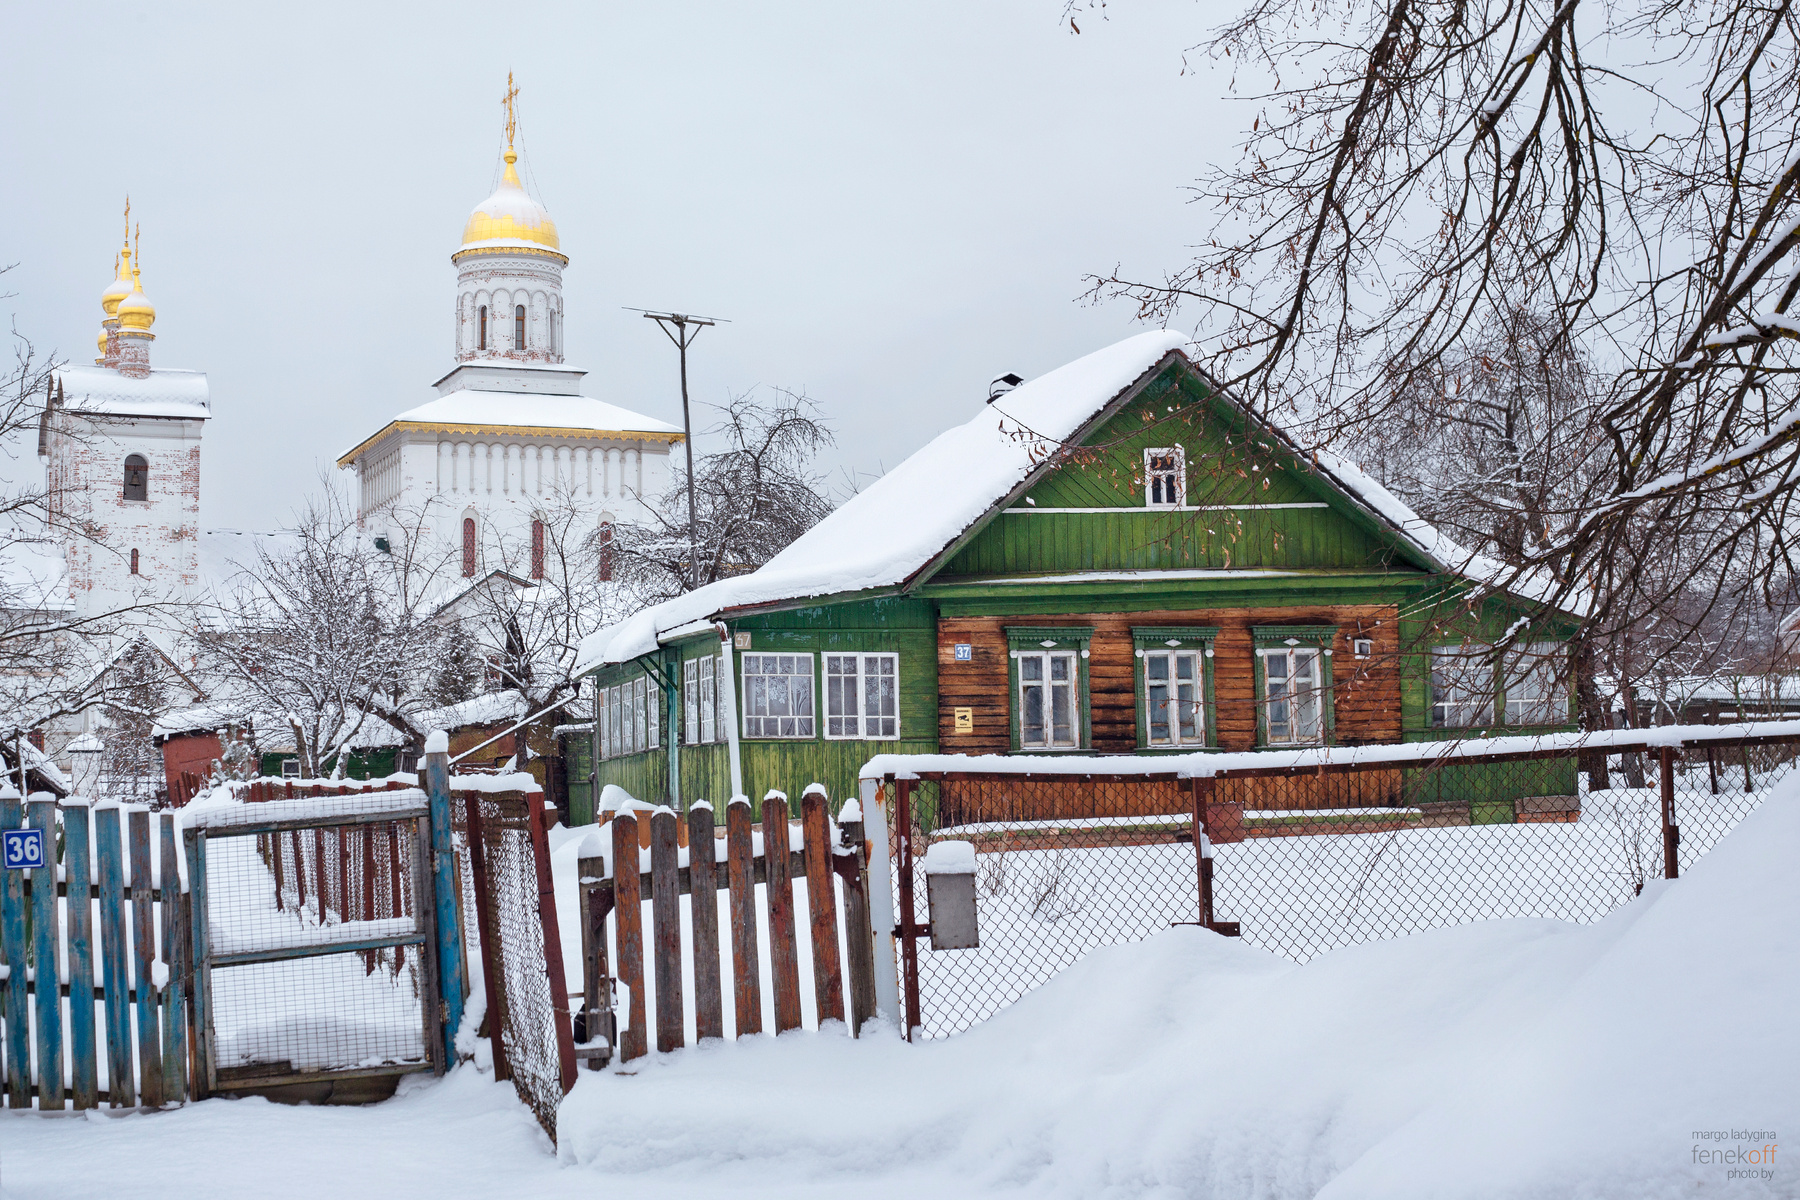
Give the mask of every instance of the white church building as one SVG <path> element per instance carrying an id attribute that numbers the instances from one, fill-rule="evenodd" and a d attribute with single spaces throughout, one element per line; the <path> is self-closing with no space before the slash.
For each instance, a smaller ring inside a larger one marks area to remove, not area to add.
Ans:
<path id="1" fill-rule="evenodd" d="M 382 540 L 419 521 L 444 548 L 459 551 L 462 576 L 487 575 L 495 547 L 506 547 L 508 560 L 533 562 L 532 574 L 541 573 L 541 533 L 533 527 L 549 509 L 579 514 L 579 525 L 599 534 L 616 521 L 637 521 L 670 483 L 669 450 L 684 437 L 678 427 L 581 394 L 582 371 L 564 364 L 562 272 L 568 261 L 549 213 L 529 196 L 520 180 L 510 124 L 499 189 L 474 209 L 451 261 L 458 268 L 453 326 L 455 365 L 435 383 L 436 398 L 399 414 L 340 456 L 337 466 L 357 472 L 359 517 L 368 535 Z"/>

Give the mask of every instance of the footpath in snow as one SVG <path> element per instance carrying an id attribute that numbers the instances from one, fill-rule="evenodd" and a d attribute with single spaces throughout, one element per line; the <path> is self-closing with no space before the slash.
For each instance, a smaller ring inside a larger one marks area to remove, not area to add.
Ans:
<path id="1" fill-rule="evenodd" d="M 555 1155 L 509 1090 L 468 1067 L 370 1109 L 284 1109 L 259 1101 L 212 1101 L 149 1117 L 0 1115 L 0 1197 L 70 1200 L 126 1194 L 282 1197 L 612 1196 L 1101 1197 L 1587 1197 L 1800 1196 L 1800 1107 L 1800 871 L 1800 781 L 1784 785 L 1678 883 L 1660 884 L 1594 926 L 1532 920 L 1486 922 L 1334 951 L 1300 966 L 1193 928 L 1175 928 L 1136 945 L 1099 950 L 993 1019 L 958 1037 L 914 1047 L 882 1034 L 853 1043 L 837 1031 L 719 1043 L 640 1061 L 630 1075 L 585 1073 L 564 1105 Z M 1754 1150 L 1765 1161 L 1727 1166 L 1720 1157 Z"/>

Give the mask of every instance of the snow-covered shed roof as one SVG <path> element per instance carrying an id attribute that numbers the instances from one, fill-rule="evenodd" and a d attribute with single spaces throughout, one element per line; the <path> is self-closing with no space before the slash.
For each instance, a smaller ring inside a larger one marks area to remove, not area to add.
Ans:
<path id="1" fill-rule="evenodd" d="M 1163 329 L 1136 335 L 1018 386 L 982 408 L 971 420 L 945 432 L 839 507 L 758 570 L 722 580 L 651 607 L 585 638 L 578 649 L 576 673 L 648 654 L 671 633 L 737 609 L 909 586 L 941 560 L 988 515 L 1025 489 L 1053 464 L 1053 452 L 1174 362 L 1187 363 L 1184 336 Z M 1317 456 L 1318 472 L 1394 534 L 1430 568 L 1484 581 L 1517 593 L 1504 569 L 1457 546 L 1356 465 L 1323 452 Z"/>
<path id="2" fill-rule="evenodd" d="M 202 371 L 153 367 L 147 377 L 135 378 L 109 368 L 95 365 L 64 367 L 56 373 L 64 391 L 63 404 L 67 410 L 96 415 L 205 420 L 211 416 L 208 379 Z"/>
<path id="3" fill-rule="evenodd" d="M 546 394 L 462 388 L 402 413 L 387 425 L 340 456 L 337 465 L 346 466 L 383 435 L 394 429 L 414 429 L 477 434 L 491 430 L 592 435 L 677 442 L 683 435 L 678 426 L 590 397 L 574 394 Z"/>

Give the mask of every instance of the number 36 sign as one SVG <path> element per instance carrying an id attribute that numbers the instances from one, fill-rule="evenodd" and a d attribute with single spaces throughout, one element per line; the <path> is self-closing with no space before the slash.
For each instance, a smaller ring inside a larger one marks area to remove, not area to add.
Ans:
<path id="1" fill-rule="evenodd" d="M 43 830 L 37 829 L 16 829 L 0 832 L 0 858 L 4 858 L 4 867 L 11 869 L 40 868 L 46 865 Z"/>

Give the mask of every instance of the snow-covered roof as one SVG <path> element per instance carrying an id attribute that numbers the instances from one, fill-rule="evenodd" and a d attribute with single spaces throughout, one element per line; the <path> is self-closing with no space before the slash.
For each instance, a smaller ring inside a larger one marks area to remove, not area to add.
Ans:
<path id="1" fill-rule="evenodd" d="M 578 649 L 576 673 L 648 654 L 673 632 L 734 609 L 906 586 L 997 506 L 1026 487 L 1059 447 L 1170 362 L 1185 360 L 1186 337 L 1161 329 L 1136 335 L 1025 383 L 984 406 L 971 420 L 942 434 L 818 523 L 758 570 L 722 580 L 648 608 L 585 638 Z M 1317 471 L 1342 493 L 1388 527 L 1427 565 L 1533 599 L 1547 599 L 1518 586 L 1508 570 L 1456 545 L 1355 464 L 1320 451 Z M 1277 431 L 1270 431 L 1298 456 L 1312 459 Z"/>
<path id="2" fill-rule="evenodd" d="M 186 369 L 152 368 L 148 377 L 136 378 L 96 365 L 64 367 L 56 373 L 64 391 L 64 407 L 84 414 L 205 420 L 210 417 L 209 387 L 205 373 Z"/>
<path id="3" fill-rule="evenodd" d="M 339 466 L 346 466 L 390 428 L 427 428 L 475 433 L 496 429 L 529 429 L 674 441 L 682 437 L 679 427 L 609 403 L 581 395 L 541 394 L 463 388 L 401 413 L 392 422 L 339 457 Z"/>
<path id="4" fill-rule="evenodd" d="M 153 740 L 159 742 L 170 737 L 190 733 L 215 732 L 233 726 L 251 725 L 254 721 L 244 708 L 228 704 L 204 704 L 165 713 L 153 725 L 151 735 Z"/>
<path id="5" fill-rule="evenodd" d="M 0 541 L 0 608 L 22 611 L 68 611 L 74 607 L 69 585 L 66 554 L 62 544 L 47 539 L 23 538 Z"/>
<path id="6" fill-rule="evenodd" d="M 983 408 L 969 421 L 943 433 L 830 514 L 758 570 L 722 580 L 644 610 L 583 640 L 575 671 L 631 659 L 655 649 L 661 633 L 734 607 L 898 586 L 910 578 L 1031 475 L 1057 445 L 1077 432 L 1099 411 L 1186 344 L 1187 338 L 1167 330 L 1136 335 L 1021 385 Z"/>
<path id="7" fill-rule="evenodd" d="M 442 707 L 420 716 L 419 723 L 422 727 L 449 730 L 515 721 L 527 715 L 526 702 L 522 694 L 516 690 L 509 689 L 477 696 L 466 701 Z"/>

